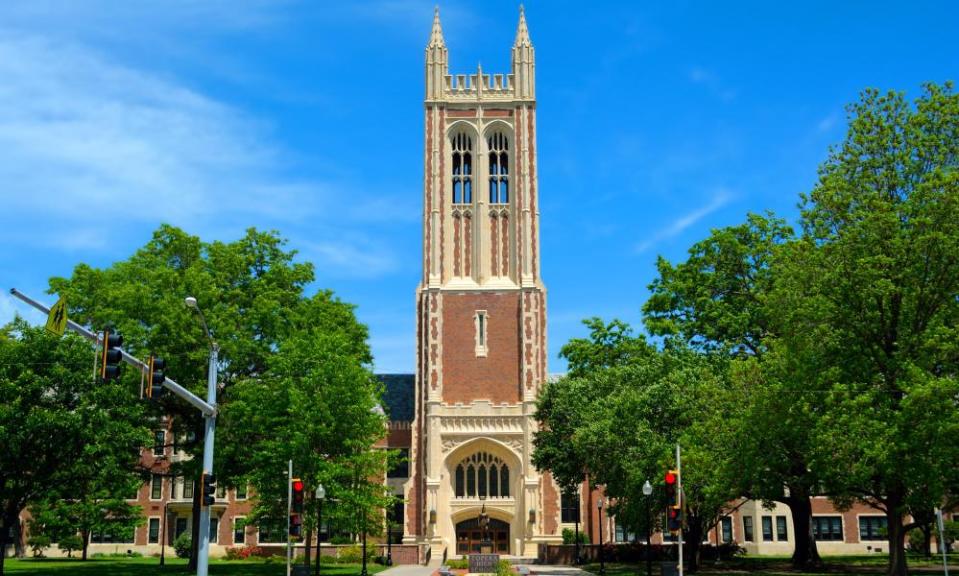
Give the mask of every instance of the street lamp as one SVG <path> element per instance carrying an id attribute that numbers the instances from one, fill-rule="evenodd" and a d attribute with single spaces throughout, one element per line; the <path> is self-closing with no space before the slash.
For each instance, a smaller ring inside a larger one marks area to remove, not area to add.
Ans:
<path id="1" fill-rule="evenodd" d="M 578 493 L 570 493 L 569 498 L 575 498 L 576 504 L 575 530 L 574 539 L 574 548 L 575 552 L 573 564 L 576 565 L 580 564 L 580 538 L 579 533 L 580 511 L 580 498 Z"/>
<path id="2" fill-rule="evenodd" d="M 392 538 L 393 510 L 389 507 L 386 514 L 387 518 L 387 551 L 386 566 L 392 566 L 391 542 Z"/>
<path id="3" fill-rule="evenodd" d="M 652 528 L 651 507 L 650 505 L 653 488 L 650 482 L 646 480 L 643 486 L 642 491 L 646 499 L 646 517 L 647 527 L 646 552 L 647 576 L 651 576 L 652 570 L 651 547 L 651 536 Z"/>
<path id="4" fill-rule="evenodd" d="M 599 551 L 600 565 L 599 576 L 605 576 L 605 563 L 603 547 L 603 524 L 602 515 L 604 502 L 602 498 L 598 498 L 597 504 L 599 519 Z"/>
<path id="5" fill-rule="evenodd" d="M 208 372 L 207 395 L 207 403 L 215 408 L 213 414 L 205 416 L 205 428 L 203 458 L 203 474 L 212 474 L 213 466 L 215 423 L 216 390 L 218 352 L 219 348 L 211 334 L 204 317 L 195 297 L 189 296 L 185 298 L 185 305 L 197 312 L 203 328 L 209 341 L 210 350 Z M 201 506 L 200 513 L 200 539 L 197 557 L 197 576 L 208 576 L 210 528 L 210 506 Z"/>
<path id="6" fill-rule="evenodd" d="M 315 490 L 315 498 L 318 503 L 317 536 L 317 552 L 316 563 L 314 572 L 315 576 L 320 576 L 322 552 L 321 545 L 322 515 L 322 504 L 326 494 L 325 487 L 320 483 Z"/>

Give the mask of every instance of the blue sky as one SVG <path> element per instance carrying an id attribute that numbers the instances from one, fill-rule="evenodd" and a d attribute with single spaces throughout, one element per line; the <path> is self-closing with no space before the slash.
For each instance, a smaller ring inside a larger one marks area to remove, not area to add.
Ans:
<path id="1" fill-rule="evenodd" d="M 377 372 L 411 372 L 414 364 L 414 290 L 420 275 L 423 59 L 434 3 L 409 0 L 328 3 L 264 0 L 67 1 L 4 0 L 0 13 L 0 323 L 19 311 L 38 319 L 6 294 L 9 286 L 40 295 L 51 275 L 68 275 L 79 261 L 105 267 L 143 245 L 160 222 L 170 222 L 206 239 L 236 239 L 247 226 L 278 230 L 317 268 L 317 287 L 329 287 L 358 307 L 358 316 L 370 327 Z M 771 210 L 793 220 L 799 193 L 810 189 L 830 145 L 841 141 L 845 128 L 844 106 L 864 87 L 903 90 L 914 97 L 923 81 L 959 80 L 959 4 L 952 2 L 578 2 L 526 1 L 527 22 L 536 48 L 543 273 L 548 288 L 550 371 L 565 369 L 557 351 L 569 338 L 585 334 L 579 320 L 595 315 L 638 323 L 657 255 L 676 261 L 712 228 L 739 223 L 748 211 Z M 518 2 L 440 2 L 452 73 L 508 72 Z"/>

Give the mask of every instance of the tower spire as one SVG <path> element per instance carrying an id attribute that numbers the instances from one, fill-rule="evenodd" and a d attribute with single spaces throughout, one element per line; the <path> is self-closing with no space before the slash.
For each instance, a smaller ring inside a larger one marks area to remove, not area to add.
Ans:
<path id="1" fill-rule="evenodd" d="M 445 47 L 445 42 L 443 36 L 438 5 L 434 9 L 434 15 L 431 32 L 430 39 L 427 47 Z"/>
<path id="2" fill-rule="evenodd" d="M 519 10 L 520 10 L 518 26 L 514 43 L 514 47 L 527 46 L 531 46 L 531 42 L 525 17 L 525 11 L 523 6 L 521 3 Z"/>

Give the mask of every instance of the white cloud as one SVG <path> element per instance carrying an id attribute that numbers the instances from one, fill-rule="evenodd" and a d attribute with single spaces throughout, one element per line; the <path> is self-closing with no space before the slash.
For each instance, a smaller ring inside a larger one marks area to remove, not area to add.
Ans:
<path id="1" fill-rule="evenodd" d="M 394 251 L 378 243 L 360 239 L 340 238 L 336 240 L 313 241 L 301 242 L 296 244 L 304 258 L 314 263 L 318 276 L 327 276 L 329 271 L 354 277 L 375 277 L 384 275 L 397 269 L 398 261 Z"/>
<path id="2" fill-rule="evenodd" d="M 646 251 L 663 241 L 678 235 L 710 214 L 723 207 L 733 199 L 733 195 L 725 188 L 719 188 L 713 195 L 710 201 L 704 206 L 680 216 L 648 238 L 636 246 L 636 252 L 641 253 Z"/>

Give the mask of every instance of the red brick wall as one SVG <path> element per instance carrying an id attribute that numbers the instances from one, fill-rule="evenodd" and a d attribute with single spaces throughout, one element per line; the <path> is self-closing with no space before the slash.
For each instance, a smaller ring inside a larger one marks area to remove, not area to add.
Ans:
<path id="1" fill-rule="evenodd" d="M 519 325 L 520 303 L 518 292 L 465 292 L 445 295 L 443 310 L 443 351 L 444 385 L 443 396 L 446 403 L 469 403 L 475 400 L 484 399 L 496 403 L 515 403 L 521 401 L 519 373 L 520 366 L 519 349 Z M 477 310 L 487 310 L 487 357 L 477 357 L 475 353 L 476 343 L 474 317 Z"/>

